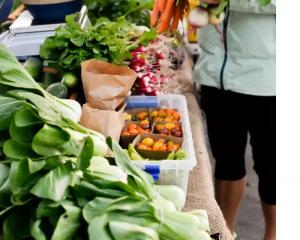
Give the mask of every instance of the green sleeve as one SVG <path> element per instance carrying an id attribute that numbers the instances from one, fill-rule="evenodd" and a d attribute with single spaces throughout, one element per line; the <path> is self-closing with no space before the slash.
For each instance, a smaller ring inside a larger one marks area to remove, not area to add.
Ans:
<path id="1" fill-rule="evenodd" d="M 247 13 L 266 14 L 276 14 L 276 0 L 272 0 L 271 3 L 265 6 L 261 6 L 259 3 L 259 0 L 230 0 L 230 7 L 229 5 L 230 11 L 244 12 Z"/>

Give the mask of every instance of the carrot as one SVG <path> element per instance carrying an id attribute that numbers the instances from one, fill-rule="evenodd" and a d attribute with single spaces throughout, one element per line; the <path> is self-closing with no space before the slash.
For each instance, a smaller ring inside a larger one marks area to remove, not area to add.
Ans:
<path id="1" fill-rule="evenodd" d="M 171 18 L 169 17 L 172 17 L 172 14 L 174 10 L 175 0 L 167 0 L 167 2 L 164 11 L 163 9 L 163 14 L 161 16 L 162 21 L 164 21 Z"/>
<path id="2" fill-rule="evenodd" d="M 181 6 L 177 6 L 176 8 L 174 18 L 173 16 L 172 29 L 174 31 L 176 31 L 178 26 L 181 14 L 182 10 L 183 11 L 180 7 Z"/>
<path id="3" fill-rule="evenodd" d="M 159 0 L 158 7 L 160 12 L 164 12 L 165 11 L 165 7 L 168 0 Z"/>
<path id="4" fill-rule="evenodd" d="M 160 33 L 167 31 L 170 26 L 171 20 L 174 14 L 175 9 L 175 5 L 173 5 L 172 7 L 171 5 L 171 9 L 167 12 L 164 12 L 164 14 L 161 18 L 157 29 L 159 34 Z M 172 1 L 174 0 L 170 0 L 168 1 Z"/>
<path id="5" fill-rule="evenodd" d="M 171 19 L 173 15 L 174 11 L 175 4 L 175 0 L 167 0 L 165 8 L 160 18 L 160 22 L 158 28 L 158 32 L 161 33 L 165 31 L 169 28 Z"/>
<path id="6" fill-rule="evenodd" d="M 157 24 L 159 11 L 159 2 L 164 1 L 162 0 L 155 0 L 152 13 L 151 16 L 151 26 L 155 26 Z"/>

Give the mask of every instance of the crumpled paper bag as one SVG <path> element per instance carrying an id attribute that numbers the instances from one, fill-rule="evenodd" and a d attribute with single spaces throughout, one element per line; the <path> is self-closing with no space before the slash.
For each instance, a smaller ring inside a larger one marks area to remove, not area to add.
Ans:
<path id="1" fill-rule="evenodd" d="M 128 67 L 124 66 L 120 66 L 95 59 L 91 59 L 86 61 L 81 64 L 81 73 L 83 86 L 86 99 L 86 102 L 92 107 L 104 110 L 114 110 L 118 108 L 124 101 L 135 81 L 137 76 L 136 72 Z"/>
<path id="2" fill-rule="evenodd" d="M 88 104 L 84 104 L 82 108 L 82 113 L 80 121 L 80 124 L 85 127 L 101 133 L 106 137 L 110 136 L 113 139 L 118 142 L 119 140 L 122 129 L 124 122 L 123 118 L 122 118 L 124 107 L 125 109 L 125 103 L 118 111 L 110 110 L 100 110 L 92 107 Z"/>

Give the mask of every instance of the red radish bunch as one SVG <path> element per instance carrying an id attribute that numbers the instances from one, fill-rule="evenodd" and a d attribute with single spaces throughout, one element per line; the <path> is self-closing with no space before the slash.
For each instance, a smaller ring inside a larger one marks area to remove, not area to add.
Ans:
<path id="1" fill-rule="evenodd" d="M 177 56 L 176 51 L 172 47 L 172 40 L 164 36 L 159 36 L 156 40 L 151 43 L 146 47 L 140 47 L 133 51 L 132 52 L 132 58 L 130 63 L 130 67 L 137 72 L 138 76 L 136 81 L 132 89 L 133 95 L 154 95 L 152 96 L 163 94 L 169 92 L 170 86 L 175 84 L 177 82 L 176 77 L 175 67 L 173 63 Z M 172 86 L 173 91 L 179 88 Z"/>

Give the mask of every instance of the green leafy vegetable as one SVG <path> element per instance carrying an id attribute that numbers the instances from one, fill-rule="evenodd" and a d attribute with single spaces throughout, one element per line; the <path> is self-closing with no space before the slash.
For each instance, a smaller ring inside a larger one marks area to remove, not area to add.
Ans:
<path id="1" fill-rule="evenodd" d="M 106 17 L 113 21 L 117 20 L 120 16 L 125 16 L 128 21 L 137 25 L 146 26 L 150 27 L 150 10 L 152 10 L 153 4 L 153 0 L 85 0 L 85 4 L 87 5 L 88 9 L 88 14 L 90 19 L 94 23 L 101 17 Z"/>
<path id="2" fill-rule="evenodd" d="M 0 131 L 3 130 L 8 129 L 11 121 L 16 111 L 24 105 L 24 103 L 22 100 L 18 100 L 10 97 L 4 96 L 0 96 Z"/>
<path id="3" fill-rule="evenodd" d="M 2 131 L 0 150 L 3 155 L 0 161 L 0 222 L 4 240 L 34 239 L 41 240 L 49 239 L 56 240 L 76 240 L 87 239 L 116 240 L 120 239 L 129 240 L 156 240 L 160 239 L 177 240 L 187 239 L 192 240 L 209 240 L 207 215 L 202 211 L 195 211 L 188 213 L 177 212 L 175 205 L 179 208 L 183 204 L 173 203 L 172 198 L 182 198 L 182 193 L 176 189 L 155 188 L 153 178 L 145 172 L 133 164 L 121 147 L 109 137 L 106 142 L 102 135 L 84 128 L 66 116 L 65 111 L 73 110 L 63 101 L 47 94 L 44 90 L 39 89 L 29 74 L 23 74 L 23 69 L 6 49 L 0 44 L 0 55 L 7 55 L 2 64 L 10 67 L 4 71 L 0 70 L 0 84 L 10 87 L 9 92 L 0 92 L 0 98 L 6 103 L 16 104 L 20 107 L 14 112 L 6 108 L 0 108 L 0 117 L 2 112 L 7 113 L 6 123 L 7 127 Z M 104 158 L 110 145 L 114 159 Z M 27 88 L 22 87 L 27 81 L 33 88 Z M 82 44 L 81 39 L 72 39 L 78 45 Z M 16 80 L 22 76 L 19 86 L 13 75 L 17 75 Z"/>
<path id="4" fill-rule="evenodd" d="M 41 198 L 50 199 L 55 201 L 59 201 L 62 200 L 63 196 L 64 196 L 65 192 L 71 181 L 72 175 L 72 166 L 69 161 L 68 163 L 53 170 L 52 170 L 38 181 L 31 190 L 31 193 Z"/>
<path id="5" fill-rule="evenodd" d="M 81 222 L 80 221 L 81 213 L 81 209 L 75 206 L 74 206 L 73 202 L 66 201 L 61 204 L 64 209 L 65 209 L 65 213 L 61 215 L 56 225 L 56 227 L 53 234 L 51 238 L 51 240 L 67 240 L 72 239 L 77 230 L 80 226 Z"/>
<path id="6" fill-rule="evenodd" d="M 34 136 L 32 143 L 32 147 L 34 151 L 38 154 L 42 156 L 49 157 L 49 156 L 62 155 L 64 148 L 63 148 L 66 143 L 70 141 L 70 136 L 68 133 L 57 127 L 45 124 L 41 130 Z"/>
<path id="7" fill-rule="evenodd" d="M 33 158 L 37 157 L 37 155 L 32 149 L 30 143 L 22 143 L 12 139 L 8 139 L 4 144 L 3 149 L 4 154 L 8 157 L 12 159 L 16 159 L 21 160 L 24 158 L 28 157 Z"/>
<path id="8" fill-rule="evenodd" d="M 147 240 L 159 240 L 159 236 L 158 235 L 153 229 L 145 227 L 141 227 L 141 226 L 129 223 L 117 221 L 112 221 L 109 223 L 109 227 L 115 239 L 134 239 L 132 238 Z"/>
<path id="9" fill-rule="evenodd" d="M 40 55 L 45 59 L 56 61 L 60 67 L 66 70 L 72 70 L 80 68 L 80 65 L 83 61 L 94 58 L 117 64 L 121 64 L 125 61 L 131 58 L 130 52 L 135 49 L 141 44 L 145 45 L 151 41 L 156 37 L 156 33 L 152 31 L 147 32 L 142 34 L 137 27 L 129 22 L 124 18 L 119 18 L 114 22 L 102 17 L 98 19 L 94 25 L 82 30 L 76 20 L 77 14 L 66 16 L 66 25 L 61 26 L 56 30 L 56 34 L 47 38 L 40 48 Z M 108 13 L 112 13 L 110 9 Z"/>

